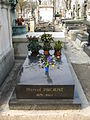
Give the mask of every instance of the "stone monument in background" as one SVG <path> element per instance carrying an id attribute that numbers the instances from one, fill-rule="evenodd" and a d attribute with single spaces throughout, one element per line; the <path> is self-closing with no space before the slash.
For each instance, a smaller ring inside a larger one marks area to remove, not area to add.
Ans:
<path id="1" fill-rule="evenodd" d="M 2 85 L 6 77 L 9 73 L 13 65 L 14 61 L 14 53 L 12 43 L 12 35 L 11 28 L 12 30 L 11 26 L 12 22 L 11 24 L 10 8 L 10 5 L 8 1 L 2 0 L 2 1 L 0 0 L 0 86 Z"/>
<path id="2" fill-rule="evenodd" d="M 31 15 L 30 17 L 30 32 L 34 32 L 34 29 L 35 25 L 34 18 L 33 19 Z"/>

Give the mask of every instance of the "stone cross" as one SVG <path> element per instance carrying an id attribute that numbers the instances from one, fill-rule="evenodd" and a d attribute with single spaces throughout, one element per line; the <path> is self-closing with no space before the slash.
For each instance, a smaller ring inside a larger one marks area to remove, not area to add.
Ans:
<path id="1" fill-rule="evenodd" d="M 73 5 L 73 9 L 72 16 L 74 20 L 75 17 L 75 5 Z"/>
<path id="2" fill-rule="evenodd" d="M 79 18 L 79 16 L 80 4 L 78 4 L 77 13 L 77 18 Z"/>
<path id="3" fill-rule="evenodd" d="M 84 0 L 84 14 L 83 12 L 84 20 L 88 19 L 87 18 L 86 12 L 87 4 L 87 0 Z"/>
<path id="4" fill-rule="evenodd" d="M 39 5 L 41 5 L 41 0 L 37 0 L 39 1 Z"/>

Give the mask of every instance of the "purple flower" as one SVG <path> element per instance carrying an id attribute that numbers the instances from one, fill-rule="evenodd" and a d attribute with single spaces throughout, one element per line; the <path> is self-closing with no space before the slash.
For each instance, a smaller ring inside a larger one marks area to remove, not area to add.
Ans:
<path id="1" fill-rule="evenodd" d="M 52 57 L 50 55 L 47 59 L 50 64 L 52 61 Z"/>

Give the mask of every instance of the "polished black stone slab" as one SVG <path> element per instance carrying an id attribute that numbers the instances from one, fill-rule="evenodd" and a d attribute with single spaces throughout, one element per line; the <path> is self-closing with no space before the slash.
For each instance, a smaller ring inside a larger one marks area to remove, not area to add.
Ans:
<path id="1" fill-rule="evenodd" d="M 74 89 L 75 85 L 73 79 L 69 66 L 69 65 L 65 56 L 64 53 L 63 53 L 61 57 L 61 60 L 58 60 L 54 68 L 53 69 L 51 65 L 49 68 L 49 74 L 45 74 L 45 70 L 39 66 L 38 62 L 38 58 L 35 57 L 34 59 L 33 57 L 29 60 L 27 57 L 26 59 L 23 65 L 23 66 L 21 74 L 20 80 L 17 84 L 15 91 L 16 91 L 16 98 L 19 99 L 73 99 L 74 97 Z"/>
<path id="2" fill-rule="evenodd" d="M 77 109 L 81 108 L 81 102 L 79 97 L 78 94 L 76 87 L 75 86 L 74 94 L 74 98 L 72 99 L 17 99 L 16 97 L 16 93 L 14 89 L 14 91 L 11 98 L 9 102 L 9 108 L 12 110 L 52 110 L 67 109 Z"/>
<path id="3" fill-rule="evenodd" d="M 35 98 L 39 99 L 37 98 L 42 99 L 47 99 L 45 98 L 50 99 L 56 98 L 54 99 L 58 98 L 56 99 L 60 98 L 65 99 L 72 99 L 74 94 L 74 85 L 65 85 L 67 86 L 63 85 L 18 85 L 16 88 L 16 94 L 17 98 L 22 99 L 37 99 Z"/>

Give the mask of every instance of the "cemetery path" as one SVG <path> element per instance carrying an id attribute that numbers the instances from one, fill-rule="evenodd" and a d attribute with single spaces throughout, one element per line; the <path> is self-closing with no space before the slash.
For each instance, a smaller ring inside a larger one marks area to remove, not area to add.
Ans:
<path id="1" fill-rule="evenodd" d="M 87 99 L 88 99 L 89 105 L 90 103 L 90 58 L 83 50 L 83 49 L 78 46 L 75 42 L 76 41 L 72 41 L 68 39 L 67 40 L 65 46 L 65 52 L 67 55 L 71 63 L 76 74 L 78 79 L 80 82 L 85 94 Z"/>
<path id="2" fill-rule="evenodd" d="M 11 93 L 12 93 L 14 87 L 15 87 L 17 80 L 17 76 L 18 78 L 19 71 L 23 62 L 23 60 L 19 60 L 21 61 L 15 61 L 15 63 L 13 67 L 11 72 L 9 74 L 5 81 L 4 85 L 2 87 L 0 93 L 1 91 L 0 102 L 0 111 L 7 110 L 8 108 L 8 102 L 10 98 Z"/>
<path id="3" fill-rule="evenodd" d="M 79 80 L 81 84 L 85 94 L 89 102 L 90 105 L 90 64 L 78 64 L 72 63 L 72 65 Z"/>

